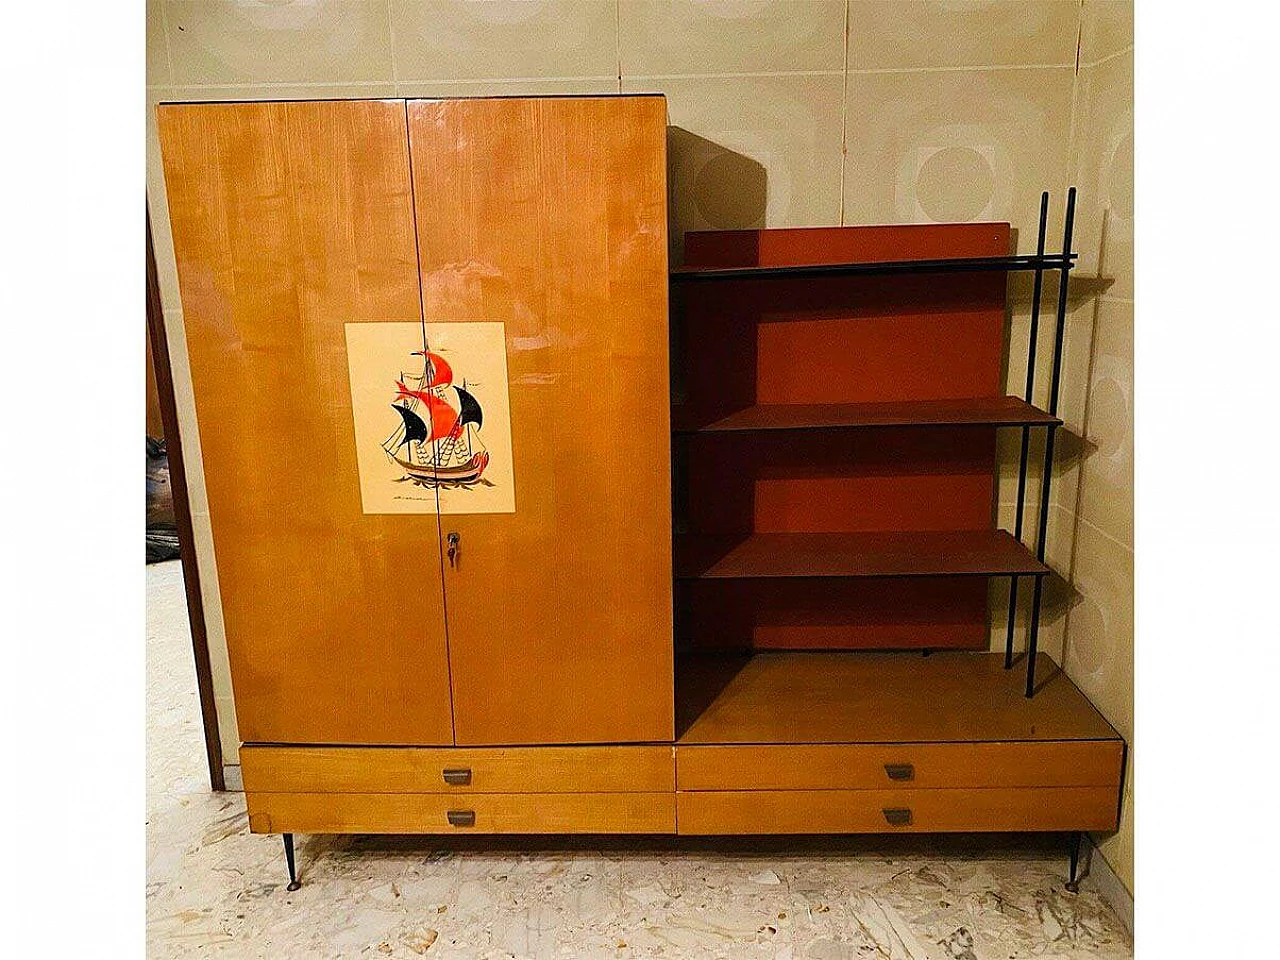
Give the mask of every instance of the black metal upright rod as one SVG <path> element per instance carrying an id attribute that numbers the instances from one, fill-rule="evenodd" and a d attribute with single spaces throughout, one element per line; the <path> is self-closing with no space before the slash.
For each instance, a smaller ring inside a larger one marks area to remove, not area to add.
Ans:
<path id="1" fill-rule="evenodd" d="M 284 833 L 283 838 L 287 867 L 289 875 L 289 882 L 286 888 L 289 891 L 295 891 L 299 889 L 301 885 L 297 878 L 296 871 L 295 860 L 294 839 L 292 833 Z"/>
<path id="2" fill-rule="evenodd" d="M 1029 333 L 1026 378 L 1025 399 L 1028 404 L 1034 403 L 1034 387 L 1038 340 L 1038 323 L 1043 284 L 1043 268 L 1035 270 Z M 1029 437 L 1029 427 L 1022 426 L 1021 435 L 1015 526 L 1015 536 L 1020 542 L 1022 538 L 1028 459 Z M 1015 574 L 1010 581 L 1007 630 L 1004 669 L 1012 668 L 1014 635 L 1017 616 L 1019 579 Z M 1037 258 L 1043 258 L 1045 249 L 1049 195 L 1047 191 L 1042 193 L 1037 240 Z"/>
<path id="3" fill-rule="evenodd" d="M 1071 834 L 1069 845 L 1069 880 L 1065 886 L 1068 891 L 1075 893 L 1079 891 L 1079 864 L 1082 841 L 1082 832 L 1076 831 Z"/>
<path id="4" fill-rule="evenodd" d="M 1060 386 L 1070 264 L 1070 259 L 1066 256 L 1071 249 L 1076 197 L 1076 187 L 1071 187 L 1068 192 L 1064 229 L 1063 256 L 1058 297 L 1053 358 L 1050 386 L 1049 413 L 1056 418 L 1060 394 Z M 1047 433 L 1041 488 L 1040 506 L 1038 518 L 1037 557 L 1042 563 L 1045 559 L 1049 505 L 1056 432 L 1055 426 L 1050 426 Z M 1028 646 L 1028 660 L 1026 694 L 1028 698 L 1034 695 L 1035 665 L 1044 576 L 1037 576 L 1033 596 Z"/>

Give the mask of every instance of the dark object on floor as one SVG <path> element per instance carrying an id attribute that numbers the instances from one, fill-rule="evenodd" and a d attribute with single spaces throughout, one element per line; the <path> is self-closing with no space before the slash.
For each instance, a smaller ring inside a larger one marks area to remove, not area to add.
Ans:
<path id="1" fill-rule="evenodd" d="M 146 441 L 146 563 L 150 563 L 177 558 L 179 554 L 179 548 L 165 441 L 147 436 Z"/>

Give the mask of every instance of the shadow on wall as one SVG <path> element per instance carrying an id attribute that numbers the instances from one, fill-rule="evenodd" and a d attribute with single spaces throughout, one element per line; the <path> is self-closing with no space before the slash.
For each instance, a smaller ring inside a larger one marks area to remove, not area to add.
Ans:
<path id="1" fill-rule="evenodd" d="M 672 126 L 667 129 L 668 197 L 670 257 L 673 265 L 683 262 L 683 233 L 692 230 L 760 229 L 764 227 L 767 202 L 767 179 L 765 167 L 758 162 L 681 128 Z"/>

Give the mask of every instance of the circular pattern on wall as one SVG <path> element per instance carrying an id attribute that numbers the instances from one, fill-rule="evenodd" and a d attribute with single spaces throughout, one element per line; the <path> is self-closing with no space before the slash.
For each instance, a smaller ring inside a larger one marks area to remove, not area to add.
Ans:
<path id="1" fill-rule="evenodd" d="M 722 229 L 741 228 L 763 224 L 767 201 L 766 179 L 761 165 L 748 157 L 727 150 L 715 154 L 698 169 L 694 177 L 693 192 L 695 205 L 702 218 L 711 226 Z"/>
<path id="2" fill-rule="evenodd" d="M 981 216 L 991 202 L 995 186 L 995 173 L 987 157 L 974 148 L 966 146 L 952 146 L 939 149 L 926 159 L 917 173 L 915 185 L 916 200 L 923 212 L 934 222 L 968 222 Z"/>
<path id="3" fill-rule="evenodd" d="M 1111 156 L 1107 173 L 1107 189 L 1113 215 L 1127 221 L 1132 220 L 1134 213 L 1134 147 L 1131 123 L 1130 128 L 1118 142 Z"/>
<path id="4" fill-rule="evenodd" d="M 1110 583 L 1104 583 L 1095 578 L 1078 576 L 1076 585 L 1081 594 L 1080 602 L 1071 609 L 1067 626 L 1068 642 L 1067 657 L 1085 674 L 1091 676 L 1097 674 L 1110 657 L 1105 645 L 1110 633 L 1109 618 L 1103 602 L 1105 597 L 1114 596 Z"/>

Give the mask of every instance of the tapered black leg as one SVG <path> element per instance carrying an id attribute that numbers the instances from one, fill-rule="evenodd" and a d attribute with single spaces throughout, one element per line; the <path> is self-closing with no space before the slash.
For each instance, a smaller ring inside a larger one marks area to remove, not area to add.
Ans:
<path id="1" fill-rule="evenodd" d="M 299 889 L 301 885 L 296 874 L 294 842 L 292 833 L 284 833 L 283 838 L 284 846 L 290 882 L 285 889 L 289 891 L 295 891 Z"/>
<path id="2" fill-rule="evenodd" d="M 1071 836 L 1069 849 L 1070 859 L 1069 880 L 1065 888 L 1072 893 L 1077 893 L 1079 889 L 1078 872 L 1080 854 L 1081 850 L 1082 832 L 1074 832 Z"/>

